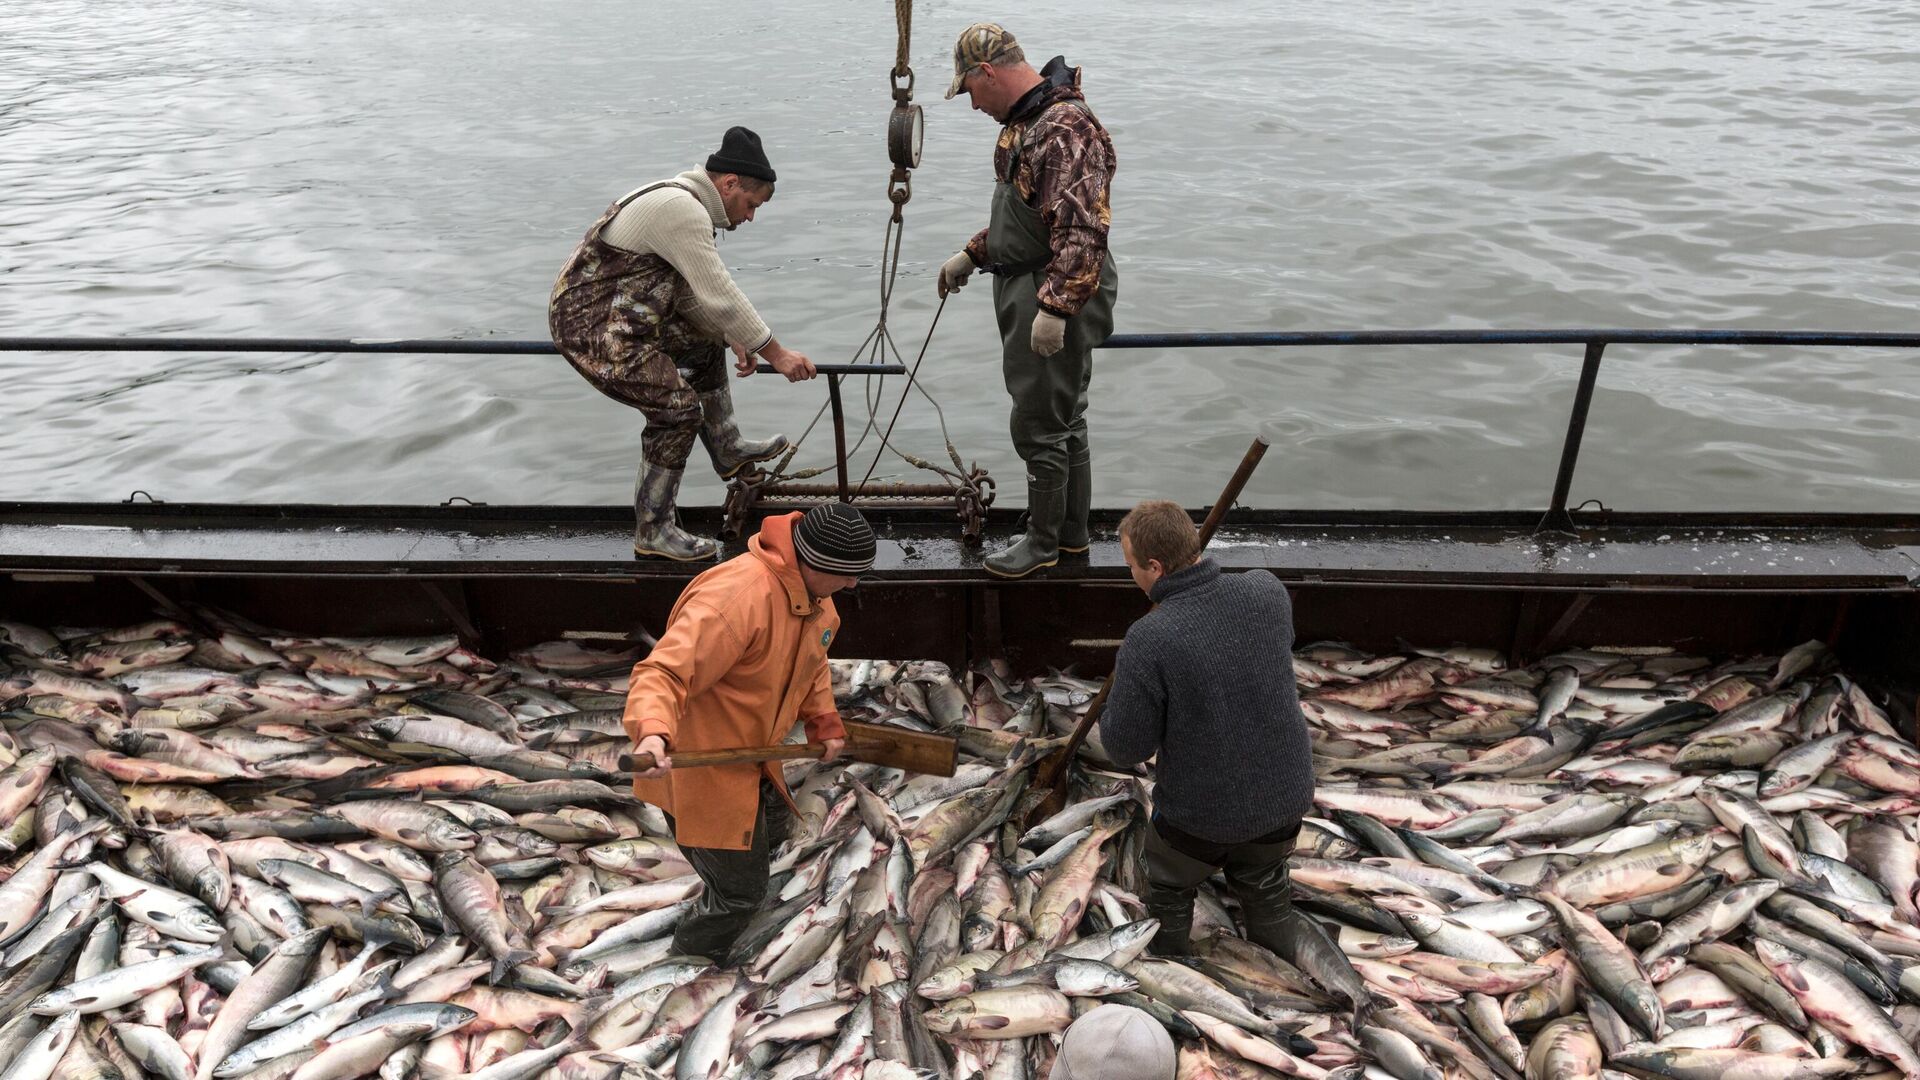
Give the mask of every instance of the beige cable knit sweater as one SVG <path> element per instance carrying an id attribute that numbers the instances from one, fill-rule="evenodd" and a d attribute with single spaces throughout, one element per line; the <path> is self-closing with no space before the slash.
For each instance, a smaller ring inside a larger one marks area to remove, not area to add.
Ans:
<path id="1" fill-rule="evenodd" d="M 731 225 L 719 192 L 704 169 L 694 169 L 673 178 L 680 186 L 658 188 L 626 204 L 600 234 L 604 242 L 627 251 L 661 256 L 688 282 L 692 295 L 681 312 L 701 330 L 726 342 L 743 344 L 756 351 L 773 339 L 770 329 L 735 283 L 717 252 L 716 232 Z"/>

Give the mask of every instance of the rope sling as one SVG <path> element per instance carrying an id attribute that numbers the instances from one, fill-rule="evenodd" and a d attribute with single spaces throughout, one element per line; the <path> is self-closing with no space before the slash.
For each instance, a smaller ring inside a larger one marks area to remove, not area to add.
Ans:
<path id="1" fill-rule="evenodd" d="M 917 378 L 947 300 L 943 295 L 884 430 L 879 426 L 878 415 L 885 408 L 883 375 L 866 376 L 863 392 L 868 419 L 845 456 L 851 461 L 873 436 L 880 442 L 861 481 L 849 490 L 859 493 L 872 478 L 881 461 L 889 453 L 917 469 L 935 473 L 958 491 L 978 482 L 977 471 L 965 465 L 951 437 L 941 405 Z M 879 313 L 875 326 L 853 352 L 850 365 L 902 363 L 902 353 L 894 340 L 889 322 L 890 307 L 898 275 L 904 232 L 903 209 L 911 197 L 910 167 L 896 154 L 887 192 L 892 208 L 883 237 Z M 951 469 L 894 445 L 892 434 L 909 397 L 917 391 L 934 410 Z M 897 31 L 897 60 L 889 76 L 897 113 L 909 109 L 915 76 L 909 63 L 912 0 L 895 0 Z M 808 480 L 835 469 L 835 463 L 788 471 L 806 440 L 830 408 L 823 404 L 778 462 L 766 470 L 766 483 Z"/>

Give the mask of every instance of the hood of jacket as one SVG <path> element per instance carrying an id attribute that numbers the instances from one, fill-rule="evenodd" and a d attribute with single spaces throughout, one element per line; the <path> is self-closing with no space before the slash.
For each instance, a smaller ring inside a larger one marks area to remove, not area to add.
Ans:
<path id="1" fill-rule="evenodd" d="M 793 531 L 802 516 L 800 511 L 765 519 L 759 531 L 749 542 L 749 549 L 778 579 L 785 589 L 790 611 L 796 615 L 806 615 L 815 611 L 818 605 L 808 592 L 801 574 L 793 541 Z"/>

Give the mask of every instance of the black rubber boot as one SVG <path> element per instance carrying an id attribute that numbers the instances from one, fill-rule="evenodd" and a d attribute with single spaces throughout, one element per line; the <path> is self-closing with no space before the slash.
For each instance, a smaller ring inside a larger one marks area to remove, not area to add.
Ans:
<path id="1" fill-rule="evenodd" d="M 1148 915 L 1160 924 L 1149 947 L 1153 954 L 1163 956 L 1190 956 L 1194 907 L 1198 886 L 1214 874 L 1215 866 L 1172 847 L 1155 823 L 1149 822 L 1142 853 L 1148 885 L 1142 899 Z"/>
<path id="2" fill-rule="evenodd" d="M 984 560 L 985 569 L 997 576 L 1012 579 L 1022 578 L 1037 570 L 1056 565 L 1058 561 L 1060 528 L 1065 509 L 1065 487 L 1044 488 L 1030 479 L 1027 531 L 1022 538 Z"/>
<path id="3" fill-rule="evenodd" d="M 1058 551 L 1068 554 L 1084 554 L 1090 549 L 1090 534 L 1089 521 L 1091 497 L 1091 470 L 1090 457 L 1080 457 L 1069 462 L 1064 515 L 1059 536 Z"/>
<path id="4" fill-rule="evenodd" d="M 1174 890 L 1152 887 L 1143 901 L 1148 916 L 1159 921 L 1159 927 L 1149 946 L 1149 950 L 1153 955 L 1170 957 L 1192 955 L 1191 941 L 1196 889 Z"/>
<path id="5" fill-rule="evenodd" d="M 790 813 L 769 780 L 762 780 L 759 793 L 760 805 L 749 847 L 742 851 L 683 846 L 680 850 L 704 885 L 689 914 L 677 925 L 673 938 L 674 954 L 721 959 L 726 958 L 770 890 L 770 852 L 785 842 L 791 827 Z"/>
<path id="6" fill-rule="evenodd" d="M 634 548 L 636 556 L 672 559 L 678 561 L 698 561 L 716 558 L 720 551 L 719 541 L 688 533 L 680 527 L 675 511 L 675 498 L 684 472 L 643 462 L 636 487 Z"/>
<path id="7" fill-rule="evenodd" d="M 1317 921 L 1293 908 L 1289 900 L 1276 906 L 1258 905 L 1262 910 L 1250 909 L 1243 900 L 1243 912 L 1247 923 L 1248 939 L 1267 948 L 1302 971 L 1329 993 L 1346 1000 L 1354 1012 L 1356 1026 L 1365 1022 L 1371 1012 L 1372 996 L 1344 953 L 1333 939 Z"/>
<path id="8" fill-rule="evenodd" d="M 743 437 L 734 419 L 733 403 L 728 388 L 723 384 L 719 389 L 701 393 L 699 397 L 703 412 L 700 440 L 707 449 L 716 472 L 722 479 L 729 479 L 747 467 L 777 457 L 788 449 L 790 443 L 782 433 L 765 440 L 748 440 Z"/>

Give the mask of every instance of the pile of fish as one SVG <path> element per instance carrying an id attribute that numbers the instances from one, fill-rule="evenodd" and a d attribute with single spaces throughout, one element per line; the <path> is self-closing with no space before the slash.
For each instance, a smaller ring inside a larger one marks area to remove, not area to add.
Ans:
<path id="1" fill-rule="evenodd" d="M 0 1080 L 69 1076 L 391 1078 L 1044 1077 L 1072 1018 L 1105 1001 L 1145 1008 L 1177 1038 L 1181 1076 L 1508 1080 L 1614 1073 L 1692 1080 L 1920 1074 L 1920 934 L 1913 887 L 1920 882 L 1920 754 L 1817 644 L 1780 657 L 1722 663 L 1652 651 L 1570 651 L 1512 671 L 1493 653 L 1455 648 L 1376 656 L 1319 644 L 1295 655 L 1321 784 L 1294 861 L 1295 897 L 1350 958 L 1279 957 L 1241 938 L 1227 890 L 1202 887 L 1190 958 L 1152 957 L 1141 857 L 1152 772 L 1114 766 L 1095 735 L 1081 748 L 1064 812 L 1033 816 L 1035 764 L 1064 741 L 1097 686 L 1060 674 L 1022 680 L 991 664 L 958 674 L 935 662 L 834 661 L 834 690 L 846 717 L 955 735 L 963 761 L 953 778 L 913 776 L 863 762 L 788 766 L 795 813 L 761 909 L 727 958 L 673 956 L 672 933 L 700 892 L 659 811 L 633 800 L 618 770 L 624 678 L 643 650 L 554 641 L 493 662 L 447 639 L 302 638 L 206 608 L 134 626 L 45 630 L 0 620 L 0 852 Z"/>
<path id="2" fill-rule="evenodd" d="M 1594 1076 L 1606 1071 L 1679 1080 L 1757 1080 L 1864 1075 L 1920 1077 L 1920 916 L 1915 907 L 1920 875 L 1920 754 L 1818 641 L 1781 656 L 1717 664 L 1660 650 L 1581 650 L 1549 656 L 1521 671 L 1485 649 L 1411 650 L 1407 656 L 1371 657 L 1328 643 L 1299 650 L 1294 661 L 1315 746 L 1316 804 L 1326 815 L 1305 827 L 1293 862 L 1296 902 L 1331 919 L 1362 978 L 1384 1006 L 1356 1036 L 1377 1066 L 1401 1080 L 1449 1074 L 1543 1077 Z"/>

